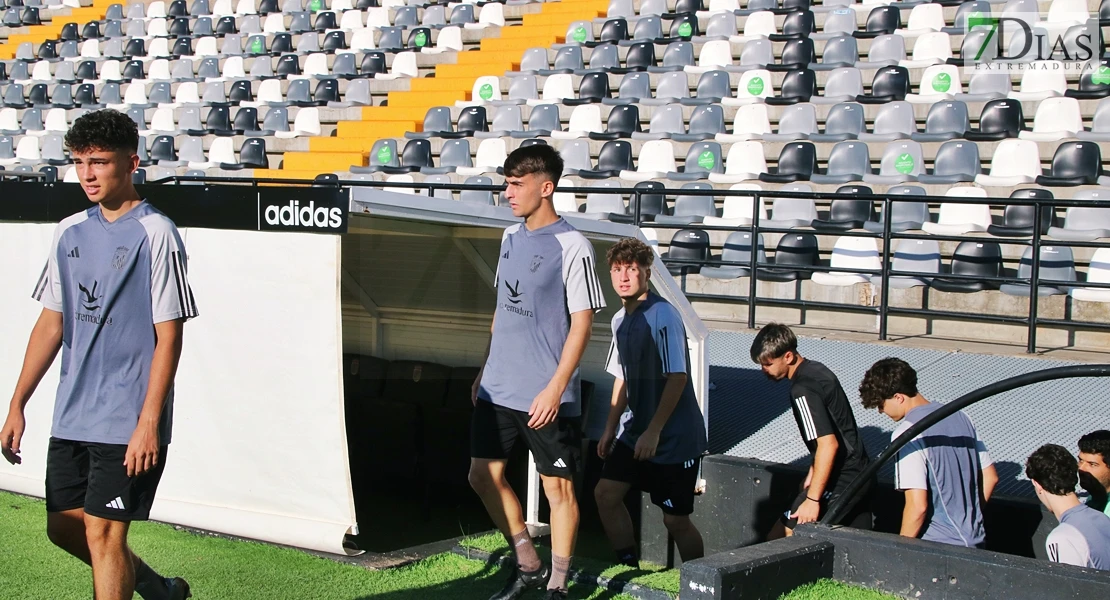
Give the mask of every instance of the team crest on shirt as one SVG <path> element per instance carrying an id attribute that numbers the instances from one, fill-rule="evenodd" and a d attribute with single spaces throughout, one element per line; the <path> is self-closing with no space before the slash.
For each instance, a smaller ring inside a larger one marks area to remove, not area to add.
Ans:
<path id="1" fill-rule="evenodd" d="M 122 270 L 125 266 L 129 251 L 129 249 L 121 246 L 117 248 L 113 257 L 112 265 L 115 270 Z"/>
<path id="2" fill-rule="evenodd" d="M 530 265 L 530 272 L 535 273 L 540 267 L 544 258 L 543 256 L 539 255 L 534 255 Z"/>

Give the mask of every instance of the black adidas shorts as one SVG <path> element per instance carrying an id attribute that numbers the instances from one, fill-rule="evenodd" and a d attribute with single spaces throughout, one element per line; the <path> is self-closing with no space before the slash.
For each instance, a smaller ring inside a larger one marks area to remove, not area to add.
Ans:
<path id="1" fill-rule="evenodd" d="M 577 471 L 581 456 L 581 417 L 557 417 L 553 422 L 538 430 L 528 427 L 529 416 L 527 412 L 514 410 L 479 399 L 473 412 L 471 426 L 471 458 L 501 460 L 508 459 L 519 437 L 523 437 L 534 458 L 537 470 L 541 475 L 572 478 Z"/>
<path id="2" fill-rule="evenodd" d="M 168 446 L 160 448 L 158 464 L 150 471 L 138 477 L 128 477 L 124 463 L 128 446 L 70 441 L 51 437 L 48 450 L 46 480 L 46 503 L 48 512 L 58 512 L 80 508 L 90 515 L 116 521 L 147 521 L 166 462 Z"/>
<path id="3" fill-rule="evenodd" d="M 633 448 L 618 441 L 606 459 L 602 468 L 601 478 L 630 484 L 635 488 L 650 494 L 651 501 L 665 513 L 678 516 L 692 515 L 700 461 L 700 457 L 682 463 L 666 464 L 635 460 Z"/>

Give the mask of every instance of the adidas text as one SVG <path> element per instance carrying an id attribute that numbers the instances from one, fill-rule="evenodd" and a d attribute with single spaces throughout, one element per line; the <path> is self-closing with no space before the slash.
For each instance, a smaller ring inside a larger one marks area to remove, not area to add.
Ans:
<path id="1" fill-rule="evenodd" d="M 270 225 L 276 225 L 306 227 L 339 228 L 342 224 L 342 210 L 337 207 L 329 209 L 325 207 L 317 208 L 314 201 L 310 201 L 307 205 L 301 206 L 299 200 L 294 200 L 283 206 L 271 205 L 266 208 L 264 214 L 266 223 Z"/>

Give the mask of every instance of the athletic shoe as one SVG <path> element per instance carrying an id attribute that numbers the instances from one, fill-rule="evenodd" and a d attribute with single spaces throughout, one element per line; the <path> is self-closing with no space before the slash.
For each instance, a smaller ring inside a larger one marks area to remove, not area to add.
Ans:
<path id="1" fill-rule="evenodd" d="M 550 576 L 550 568 L 545 565 L 535 571 L 527 572 L 514 568 L 504 588 L 496 594 L 491 596 L 490 600 L 515 600 L 521 596 L 530 589 L 538 589 L 545 586 Z"/>
<path id="2" fill-rule="evenodd" d="M 192 597 L 189 585 L 187 581 L 179 577 L 165 579 L 167 592 L 167 597 L 170 600 L 185 600 Z"/>
<path id="3" fill-rule="evenodd" d="M 549 589 L 545 595 L 543 600 L 567 600 L 567 592 L 557 589 Z"/>

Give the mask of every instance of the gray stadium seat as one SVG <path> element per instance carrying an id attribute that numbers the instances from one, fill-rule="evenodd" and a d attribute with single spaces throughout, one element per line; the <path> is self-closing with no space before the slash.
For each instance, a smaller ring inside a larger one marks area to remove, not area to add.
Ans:
<path id="1" fill-rule="evenodd" d="M 821 133 L 808 134 L 807 139 L 814 142 L 837 142 L 857 139 L 860 134 L 864 132 L 866 128 L 864 110 L 862 106 L 853 102 L 845 102 L 833 106 L 829 111 L 825 120 L 825 130 Z"/>
<path id="2" fill-rule="evenodd" d="M 1064 246 L 1042 245 L 1040 249 L 1040 253 L 1038 281 L 1058 281 L 1075 282 L 1077 279 L 1072 248 Z M 1033 247 L 1026 247 L 1018 266 L 1017 277 L 1021 279 L 1032 279 L 1032 265 Z M 1000 286 L 1000 291 L 1008 295 L 1028 297 L 1031 293 L 1032 288 L 1030 284 L 1005 283 Z M 1039 285 L 1037 287 L 1037 295 L 1042 297 L 1047 296 L 1066 294 L 1071 287 L 1064 285 Z"/>
<path id="3" fill-rule="evenodd" d="M 826 172 L 812 174 L 809 180 L 816 184 L 843 184 L 855 181 L 862 181 L 865 176 L 871 173 L 869 150 L 867 144 L 862 142 L 849 140 L 837 143 L 830 152 Z"/>
<path id="4" fill-rule="evenodd" d="M 750 264 L 752 252 L 751 245 L 751 233 L 746 231 L 737 231 L 729 234 L 724 243 L 721 254 L 710 261 L 709 266 L 702 267 L 700 275 L 713 279 L 730 280 L 749 276 L 751 267 L 739 266 L 712 266 L 714 261 Z M 758 263 L 767 263 L 762 234 L 757 237 L 756 251 Z"/>
<path id="5" fill-rule="evenodd" d="M 951 140 L 941 145 L 934 160 L 934 167 L 931 172 L 918 175 L 917 180 L 925 184 L 949 184 L 974 181 L 976 176 L 980 174 L 981 168 L 978 145 L 974 142 L 963 140 Z"/>
<path id="6" fill-rule="evenodd" d="M 924 275 L 939 274 L 941 265 L 941 256 L 939 243 L 935 240 L 913 239 L 897 241 L 892 258 L 891 271 L 912 272 L 922 275 L 889 275 L 888 284 L 891 289 L 905 289 L 929 285 L 931 278 Z M 871 280 L 873 285 L 882 286 L 882 279 L 880 275 L 872 275 Z"/>

